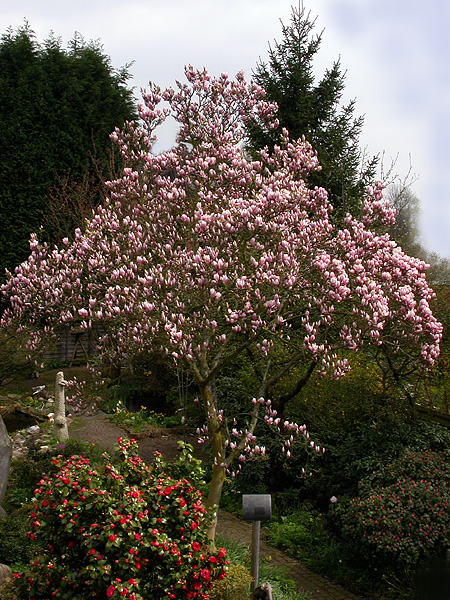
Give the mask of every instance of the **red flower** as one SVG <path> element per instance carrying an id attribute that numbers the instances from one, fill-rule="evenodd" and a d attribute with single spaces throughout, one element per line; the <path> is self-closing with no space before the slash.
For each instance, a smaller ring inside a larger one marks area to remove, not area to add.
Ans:
<path id="1" fill-rule="evenodd" d="M 202 577 L 208 582 L 210 579 L 210 570 L 208 569 L 202 569 L 200 575 L 201 573 L 201 577 Z"/>
<path id="2" fill-rule="evenodd" d="M 107 596 L 108 598 L 113 596 L 114 593 L 116 589 L 116 587 L 112 585 L 108 588 L 107 592 Z"/>
<path id="3" fill-rule="evenodd" d="M 193 550 L 197 552 L 200 550 L 200 544 L 197 542 L 193 542 L 192 545 Z"/>
<path id="4" fill-rule="evenodd" d="M 114 541 L 116 538 L 116 536 L 112 534 L 109 537 L 109 541 L 111 542 L 115 542 Z"/>

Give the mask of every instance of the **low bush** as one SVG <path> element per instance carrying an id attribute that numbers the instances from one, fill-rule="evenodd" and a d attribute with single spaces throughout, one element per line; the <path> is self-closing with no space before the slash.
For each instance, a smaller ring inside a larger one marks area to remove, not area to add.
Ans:
<path id="1" fill-rule="evenodd" d="M 29 526 L 27 517 L 28 515 L 26 509 L 20 509 L 13 514 L 0 518 L 0 563 L 8 565 L 13 565 L 19 563 L 26 564 L 33 558 L 37 549 L 36 544 L 32 543 L 27 537 L 27 533 Z"/>
<path id="2" fill-rule="evenodd" d="M 244 565 L 234 564 L 229 567 L 226 578 L 213 584 L 210 600 L 246 600 L 250 598 L 251 586 L 253 579 L 248 569 Z"/>
<path id="3" fill-rule="evenodd" d="M 283 517 L 278 521 L 273 521 L 269 523 L 266 529 L 268 542 L 273 545 L 288 552 L 289 554 L 298 558 L 306 559 L 311 558 L 311 548 L 321 546 L 328 541 L 329 536 L 326 531 L 324 522 L 320 514 L 307 507 L 301 507 L 293 514 Z"/>
<path id="4" fill-rule="evenodd" d="M 43 551 L 31 565 L 16 576 L 17 599 L 34 599 L 123 598 L 132 600 L 208 598 L 213 582 L 224 578 L 227 563 L 224 548 L 212 553 L 207 550 L 206 531 L 209 519 L 196 486 L 202 475 L 198 462 L 192 459 L 190 447 L 184 445 L 178 460 L 178 472 L 186 472 L 190 464 L 191 480 L 174 478 L 166 472 L 164 463 L 159 457 L 150 468 L 139 459 L 137 442 L 119 439 L 120 444 L 118 467 L 106 460 L 103 469 L 95 469 L 87 458 L 75 455 L 64 461 L 62 457 L 55 458 L 56 474 L 42 478 L 36 491 L 36 504 L 32 513 L 30 538 L 38 542 Z"/>
<path id="5" fill-rule="evenodd" d="M 342 523 L 342 531 L 347 538 L 357 543 L 359 548 L 375 561 L 398 569 L 415 566 L 424 558 L 439 554 L 443 555 L 450 544 L 450 457 L 445 453 L 405 450 L 399 458 L 381 467 L 360 482 L 360 495 L 338 508 Z"/>

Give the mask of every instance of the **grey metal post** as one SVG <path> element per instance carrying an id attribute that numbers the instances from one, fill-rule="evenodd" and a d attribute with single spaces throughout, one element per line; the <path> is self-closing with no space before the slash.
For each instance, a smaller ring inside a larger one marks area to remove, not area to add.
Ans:
<path id="1" fill-rule="evenodd" d="M 251 574 L 253 578 L 252 591 L 254 591 L 259 585 L 259 574 L 260 552 L 260 541 L 261 525 L 261 521 L 252 521 L 252 553 L 251 570 Z"/>

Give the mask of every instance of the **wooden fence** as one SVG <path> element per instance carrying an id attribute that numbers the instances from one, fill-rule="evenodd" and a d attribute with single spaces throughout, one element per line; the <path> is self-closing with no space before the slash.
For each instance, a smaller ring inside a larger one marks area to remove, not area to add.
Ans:
<path id="1" fill-rule="evenodd" d="M 45 359 L 47 362 L 70 363 L 88 359 L 96 353 L 96 344 L 101 333 L 98 327 L 86 331 L 77 326 L 62 328 L 57 332 L 58 338 L 56 344 L 45 352 Z"/>

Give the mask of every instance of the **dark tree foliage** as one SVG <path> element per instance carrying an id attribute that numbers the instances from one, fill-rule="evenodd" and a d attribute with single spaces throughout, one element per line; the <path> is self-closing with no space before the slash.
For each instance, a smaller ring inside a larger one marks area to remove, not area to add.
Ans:
<path id="1" fill-rule="evenodd" d="M 66 50 L 62 48 L 61 40 L 52 36 L 41 45 L 36 42 L 34 34 L 26 24 L 16 32 L 9 29 L 0 39 L 0 127 L 3 142 L 0 149 L 0 280 L 6 267 L 11 270 L 29 255 L 29 233 L 37 232 L 43 223 L 45 228 L 39 237 L 53 240 L 59 236 L 58 225 L 68 218 L 77 221 L 75 215 L 61 214 L 49 219 L 47 212 L 50 208 L 64 214 L 64 207 L 49 203 L 49 197 L 69 196 L 72 190 L 83 184 L 94 203 L 100 201 L 100 182 L 110 169 L 111 151 L 110 134 L 116 126 L 122 127 L 124 121 L 136 117 L 132 92 L 126 85 L 129 75 L 126 67 L 118 71 L 114 70 L 98 42 L 87 42 L 77 33 Z"/>
<path id="2" fill-rule="evenodd" d="M 364 118 L 354 118 L 355 100 L 345 106 L 341 106 L 345 75 L 341 71 L 340 61 L 335 62 L 325 73 L 322 79 L 316 84 L 313 69 L 313 60 L 320 47 L 322 35 L 311 35 L 315 24 L 305 12 L 302 3 L 297 10 L 293 7 L 290 26 L 282 25 L 283 40 L 269 48 L 269 63 L 259 62 L 254 73 L 254 80 L 266 89 L 268 99 L 277 103 L 280 126 L 277 130 L 268 130 L 263 123 L 254 123 L 249 129 L 249 150 L 253 154 L 266 145 L 271 149 L 280 142 L 281 128 L 287 128 L 291 138 L 305 137 L 317 151 L 322 170 L 309 176 L 310 184 L 326 188 L 335 207 L 334 220 L 339 223 L 348 211 L 357 216 L 364 194 L 364 188 L 373 176 L 377 159 L 366 161 L 359 147 L 359 138 Z"/>

